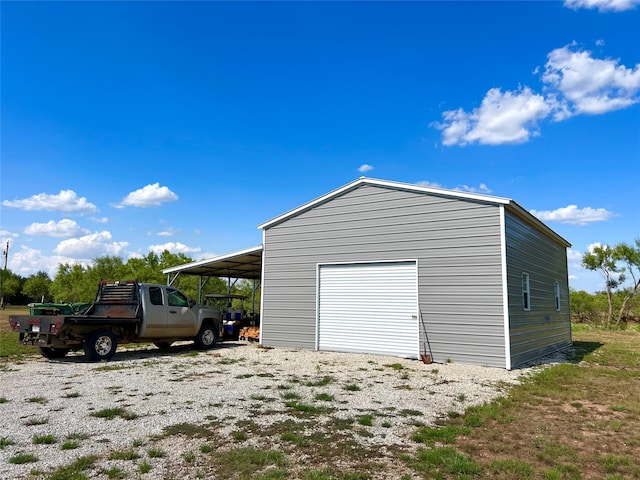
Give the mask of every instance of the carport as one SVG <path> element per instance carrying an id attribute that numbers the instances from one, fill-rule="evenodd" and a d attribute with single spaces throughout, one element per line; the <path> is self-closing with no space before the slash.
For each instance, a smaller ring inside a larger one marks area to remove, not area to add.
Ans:
<path id="1" fill-rule="evenodd" d="M 219 256 L 214 258 L 202 260 L 162 270 L 167 276 L 167 285 L 172 285 L 180 275 L 187 275 L 198 276 L 198 302 L 202 303 L 202 291 L 211 277 L 227 278 L 228 284 L 228 294 L 238 279 L 252 280 L 252 310 L 255 311 L 255 292 L 260 285 L 262 270 L 262 259 L 263 245 Z"/>

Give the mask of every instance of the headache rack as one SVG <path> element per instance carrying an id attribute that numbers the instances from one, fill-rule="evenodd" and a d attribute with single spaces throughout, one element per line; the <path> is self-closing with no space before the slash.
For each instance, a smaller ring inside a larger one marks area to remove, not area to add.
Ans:
<path id="1" fill-rule="evenodd" d="M 85 312 L 84 316 L 130 318 L 138 318 L 140 311 L 140 288 L 138 282 L 134 280 L 129 280 L 125 281 L 100 281 L 95 300 L 91 307 Z"/>

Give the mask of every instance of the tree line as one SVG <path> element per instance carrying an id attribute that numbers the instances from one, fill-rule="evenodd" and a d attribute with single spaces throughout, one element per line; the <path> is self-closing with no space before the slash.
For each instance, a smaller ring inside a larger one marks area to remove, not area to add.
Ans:
<path id="1" fill-rule="evenodd" d="M 23 277 L 8 270 L 0 271 L 2 290 L 3 304 L 24 305 L 31 303 L 91 303 L 95 298 L 99 282 L 103 280 L 137 280 L 143 283 L 167 284 L 167 277 L 161 272 L 164 269 L 192 262 L 194 260 L 183 254 L 173 254 L 166 250 L 159 255 L 151 251 L 144 257 L 128 259 L 125 263 L 119 256 L 106 256 L 95 258 L 89 266 L 65 263 L 60 265 L 53 280 L 45 271 L 40 271 L 27 277 Z M 173 284 L 193 299 L 198 299 L 198 276 L 180 275 Z M 202 289 L 202 294 L 228 294 L 228 283 L 223 278 L 211 277 Z M 243 308 L 249 310 L 252 284 L 247 281 L 241 281 L 233 285 L 231 293 L 249 297 Z M 259 305 L 259 297 L 255 304 Z"/>

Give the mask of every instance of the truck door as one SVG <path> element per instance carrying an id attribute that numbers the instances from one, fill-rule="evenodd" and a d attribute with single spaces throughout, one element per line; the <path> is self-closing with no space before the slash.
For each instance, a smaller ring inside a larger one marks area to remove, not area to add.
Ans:
<path id="1" fill-rule="evenodd" d="M 166 293 L 161 286 L 149 286 L 147 291 L 148 295 L 148 299 L 143 299 L 144 305 L 144 330 L 140 335 L 146 337 L 164 337 L 168 335 L 167 331 L 168 311 Z"/>
<path id="2" fill-rule="evenodd" d="M 197 333 L 198 319 L 189 304 L 189 300 L 181 291 L 167 287 L 166 291 L 168 300 L 168 312 L 167 323 L 169 332 L 167 336 L 195 336 Z"/>

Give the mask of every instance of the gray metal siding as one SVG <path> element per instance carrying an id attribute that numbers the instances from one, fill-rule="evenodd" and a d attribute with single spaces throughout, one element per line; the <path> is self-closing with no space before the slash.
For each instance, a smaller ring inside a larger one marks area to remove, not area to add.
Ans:
<path id="1" fill-rule="evenodd" d="M 421 348 L 425 343 L 435 362 L 451 361 L 505 367 L 501 256 L 500 207 L 465 199 L 449 198 L 369 185 L 363 185 L 265 229 L 264 240 L 262 335 L 262 344 L 278 347 L 315 349 L 317 263 L 368 262 L 417 259 L 420 315 Z"/>
<path id="2" fill-rule="evenodd" d="M 566 255 L 566 248 L 544 235 L 516 216 L 507 212 L 505 218 L 507 266 L 507 279 L 509 310 L 509 323 L 512 367 L 518 366 L 567 346 L 571 345 L 571 332 L 568 275 Z M 525 311 L 522 306 L 522 272 L 529 274 L 530 286 L 530 311 Z M 560 311 L 555 310 L 555 285 L 556 280 L 560 285 Z"/>

